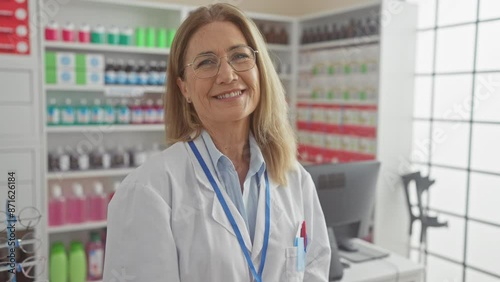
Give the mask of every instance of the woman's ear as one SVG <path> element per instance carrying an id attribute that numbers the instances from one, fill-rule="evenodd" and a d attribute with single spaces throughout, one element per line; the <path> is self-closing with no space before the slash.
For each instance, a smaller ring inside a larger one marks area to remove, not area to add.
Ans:
<path id="1" fill-rule="evenodd" d="M 187 84 L 186 82 L 181 79 L 183 78 L 178 77 L 176 81 L 177 84 L 181 92 L 186 99 L 188 98 Z"/>

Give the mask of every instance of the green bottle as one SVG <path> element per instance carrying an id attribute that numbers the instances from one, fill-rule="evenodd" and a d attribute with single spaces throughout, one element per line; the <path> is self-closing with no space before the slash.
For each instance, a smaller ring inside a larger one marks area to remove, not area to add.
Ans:
<path id="1" fill-rule="evenodd" d="M 84 247 L 82 243 L 77 241 L 71 242 L 69 257 L 69 282 L 86 282 L 87 271 L 87 267 L 86 256 Z"/>
<path id="2" fill-rule="evenodd" d="M 49 265 L 49 277 L 51 282 L 68 282 L 68 260 L 64 245 L 60 242 L 57 242 L 52 245 L 50 254 Z"/>

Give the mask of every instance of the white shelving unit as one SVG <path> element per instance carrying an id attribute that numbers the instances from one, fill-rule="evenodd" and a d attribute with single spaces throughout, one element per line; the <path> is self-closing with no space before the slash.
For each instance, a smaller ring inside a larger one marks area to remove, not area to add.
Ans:
<path id="1" fill-rule="evenodd" d="M 49 227 L 48 230 L 49 234 L 64 233 L 74 232 L 79 231 L 85 231 L 89 230 L 105 228 L 107 226 L 107 222 L 105 221 L 101 221 L 99 222 L 89 222 L 78 224 L 68 224 L 61 226 Z"/>
<path id="2" fill-rule="evenodd" d="M 48 84 L 50 85 L 45 85 L 45 90 L 50 91 L 73 92 L 103 92 L 103 93 L 116 91 L 123 92 L 127 92 L 158 93 L 164 93 L 165 88 L 161 86 L 151 86 L 147 85 L 143 86 L 139 85 L 104 85 L 100 86 L 86 85 L 52 85 Z"/>
<path id="3" fill-rule="evenodd" d="M 47 50 L 57 50 L 76 51 L 91 52 L 89 51 L 102 52 L 124 53 L 129 54 L 140 54 L 163 55 L 169 55 L 171 49 L 165 48 L 136 47 L 130 46 L 111 45 L 103 44 L 93 44 L 71 43 L 55 41 L 45 41 L 44 45 Z"/>
<path id="4" fill-rule="evenodd" d="M 109 169 L 95 170 L 75 171 L 53 172 L 47 173 L 47 180 L 56 180 L 61 181 L 59 180 L 75 179 L 96 178 L 105 177 L 124 176 L 128 174 L 134 170 L 134 168 L 124 168 L 120 169 Z"/>
<path id="5" fill-rule="evenodd" d="M 49 126 L 45 129 L 47 133 L 70 133 L 93 132 L 109 133 L 126 132 L 159 132 L 164 131 L 164 124 L 149 124 L 127 125 L 111 124 L 109 125 L 93 125 L 69 126 Z"/>
<path id="6" fill-rule="evenodd" d="M 370 44 L 374 43 L 378 43 L 380 39 L 380 35 L 373 35 L 371 36 L 366 36 L 355 38 L 343 39 L 316 43 L 312 43 L 301 45 L 299 48 L 300 51 L 305 51 L 321 49 L 329 48 L 333 48 L 353 46 Z"/>

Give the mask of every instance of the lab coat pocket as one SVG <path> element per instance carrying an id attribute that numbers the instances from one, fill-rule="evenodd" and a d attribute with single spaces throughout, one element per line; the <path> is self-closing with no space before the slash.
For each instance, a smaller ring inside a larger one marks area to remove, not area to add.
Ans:
<path id="1" fill-rule="evenodd" d="M 298 248 L 296 247 L 289 247 L 291 248 L 286 248 L 286 269 L 287 281 L 291 282 L 302 281 L 304 276 L 304 271 L 299 269 L 298 267 L 299 259 Z"/>

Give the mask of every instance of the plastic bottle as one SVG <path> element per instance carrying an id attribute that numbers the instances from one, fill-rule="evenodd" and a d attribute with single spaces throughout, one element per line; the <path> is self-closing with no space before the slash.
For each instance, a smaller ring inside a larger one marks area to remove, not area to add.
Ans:
<path id="1" fill-rule="evenodd" d="M 67 98 L 65 101 L 65 107 L 64 105 L 61 109 L 61 123 L 65 125 L 73 125 L 75 122 L 75 113 L 73 105 L 72 107 L 72 102 L 70 98 Z"/>
<path id="2" fill-rule="evenodd" d="M 68 171 L 70 168 L 70 155 L 65 152 L 64 151 L 62 147 L 58 147 L 55 155 L 56 157 L 56 162 L 55 160 L 56 166 L 57 164 L 56 170 L 61 171 Z"/>
<path id="3" fill-rule="evenodd" d="M 137 67 L 134 60 L 129 60 L 125 69 L 125 71 L 127 74 L 126 84 L 130 85 L 134 85 L 138 84 L 138 80 Z"/>
<path id="4" fill-rule="evenodd" d="M 101 25 L 97 25 L 91 32 L 91 42 L 95 44 L 101 44 L 105 43 L 105 28 Z"/>
<path id="5" fill-rule="evenodd" d="M 159 80 L 158 65 L 157 61 L 151 61 L 150 64 L 149 76 L 148 80 L 148 84 L 151 85 L 158 85 Z"/>
<path id="6" fill-rule="evenodd" d="M 142 107 L 144 118 L 144 123 L 151 124 L 156 123 L 157 118 L 156 117 L 156 111 L 154 107 L 154 104 L 152 99 L 148 99 L 144 105 Z"/>
<path id="7" fill-rule="evenodd" d="M 114 124 L 116 121 L 116 114 L 115 107 L 112 100 L 107 98 L 106 103 L 103 108 L 104 110 L 104 123 L 107 124 Z"/>
<path id="8" fill-rule="evenodd" d="M 68 282 L 68 259 L 63 242 L 56 242 L 52 244 L 50 253 L 49 264 L 49 280 L 52 282 Z"/>
<path id="9" fill-rule="evenodd" d="M 107 43 L 113 45 L 118 45 L 120 40 L 119 29 L 115 26 L 110 26 L 112 27 L 108 29 L 107 36 Z"/>
<path id="10" fill-rule="evenodd" d="M 144 60 L 140 60 L 138 63 L 137 76 L 137 84 L 140 85 L 146 85 L 148 84 L 149 76 L 149 66 L 146 65 Z"/>
<path id="11" fill-rule="evenodd" d="M 120 45 L 126 45 L 128 46 L 133 44 L 132 42 L 132 38 L 134 34 L 134 30 L 128 27 L 123 28 L 120 33 L 120 37 L 119 41 Z"/>
<path id="12" fill-rule="evenodd" d="M 105 84 L 116 84 L 117 82 L 117 74 L 115 70 L 116 67 L 113 59 L 108 59 L 106 60 L 105 73 Z"/>
<path id="13" fill-rule="evenodd" d="M 77 124 L 86 125 L 90 123 L 91 117 L 91 113 L 87 103 L 87 101 L 86 99 L 82 99 L 80 100 L 80 104 L 77 108 L 76 115 L 76 122 Z"/>
<path id="14" fill-rule="evenodd" d="M 79 183 L 74 183 L 72 187 L 73 195 L 68 198 L 67 213 L 68 219 L 68 223 L 76 224 L 85 222 L 87 219 L 87 200 L 84 194 L 83 190 L 83 186 Z"/>
<path id="15" fill-rule="evenodd" d="M 78 241 L 73 241 L 70 246 L 69 257 L 69 265 L 68 270 L 69 278 L 69 282 L 86 282 L 87 270 L 87 264 L 86 255 L 83 244 Z"/>
<path id="16" fill-rule="evenodd" d="M 146 160 L 148 156 L 144 149 L 142 144 L 138 144 L 135 148 L 131 150 L 131 157 L 132 165 L 136 167 L 137 167 L 143 164 Z"/>
<path id="17" fill-rule="evenodd" d="M 117 106 L 117 122 L 120 124 L 129 124 L 131 121 L 131 114 L 130 109 L 128 106 L 127 100 L 126 99 L 122 99 L 120 104 L 121 105 Z"/>
<path id="18" fill-rule="evenodd" d="M 70 22 L 68 22 L 62 29 L 62 37 L 63 41 L 68 42 L 74 42 L 75 40 L 75 33 L 74 24 Z"/>
<path id="19" fill-rule="evenodd" d="M 100 99 L 95 99 L 94 101 L 94 105 L 92 106 L 91 115 L 91 123 L 94 124 L 102 124 L 104 121 L 104 110 L 102 106 L 101 107 L 101 103 Z"/>
<path id="20" fill-rule="evenodd" d="M 55 41 L 59 40 L 59 26 L 57 22 L 53 21 L 51 21 L 45 28 L 45 40 L 50 41 Z"/>
<path id="21" fill-rule="evenodd" d="M 156 112 L 156 119 L 155 123 L 163 123 L 164 119 L 164 114 L 163 99 L 159 98 L 161 99 L 157 99 L 156 103 L 154 106 L 154 108 Z"/>
<path id="22" fill-rule="evenodd" d="M 131 123 L 134 124 L 140 124 L 144 123 L 144 116 L 143 109 L 141 105 L 141 100 L 137 99 L 134 102 L 134 104 L 130 106 L 131 116 Z"/>
<path id="23" fill-rule="evenodd" d="M 88 272 L 87 281 L 96 281 L 101 280 L 103 275 L 104 255 L 104 246 L 101 240 L 99 233 L 94 231 L 95 232 L 91 232 L 90 241 L 87 243 L 86 250 L 88 262 Z"/>
<path id="24" fill-rule="evenodd" d="M 56 125 L 60 124 L 61 120 L 60 119 L 60 110 L 58 106 L 57 105 L 56 99 L 52 98 L 49 102 L 49 106 L 47 108 L 47 121 L 48 125 Z"/>
<path id="25" fill-rule="evenodd" d="M 70 154 L 70 168 L 73 170 L 85 170 L 89 169 L 90 164 L 89 157 L 88 153 L 82 148 L 78 146 L 77 150 Z"/>
<path id="26" fill-rule="evenodd" d="M 85 23 L 81 25 L 78 32 L 78 39 L 80 43 L 90 43 L 91 39 L 90 26 L 87 24 Z"/>
<path id="27" fill-rule="evenodd" d="M 107 216 L 107 208 L 108 198 L 104 191 L 103 184 L 100 182 L 94 182 L 93 193 L 89 197 L 89 221 L 102 221 L 106 220 Z"/>
<path id="28" fill-rule="evenodd" d="M 116 150 L 113 152 L 112 159 L 112 167 L 116 167 L 114 168 L 121 167 L 129 167 L 130 165 L 130 161 L 129 154 L 124 150 L 122 145 L 118 145 Z"/>
<path id="29" fill-rule="evenodd" d="M 127 81 L 127 74 L 125 70 L 125 65 L 124 61 L 120 59 L 121 60 L 118 60 L 115 66 L 116 80 L 116 84 L 123 85 L 125 85 Z"/>
<path id="30" fill-rule="evenodd" d="M 161 61 L 159 66 L 158 69 L 158 73 L 159 77 L 157 85 L 165 85 L 166 81 L 166 75 L 167 65 L 166 61 Z"/>
<path id="31" fill-rule="evenodd" d="M 66 201 L 62 194 L 62 190 L 60 186 L 56 184 L 51 187 L 52 196 L 49 202 L 49 226 L 60 226 L 65 224 L 66 205 Z"/>

